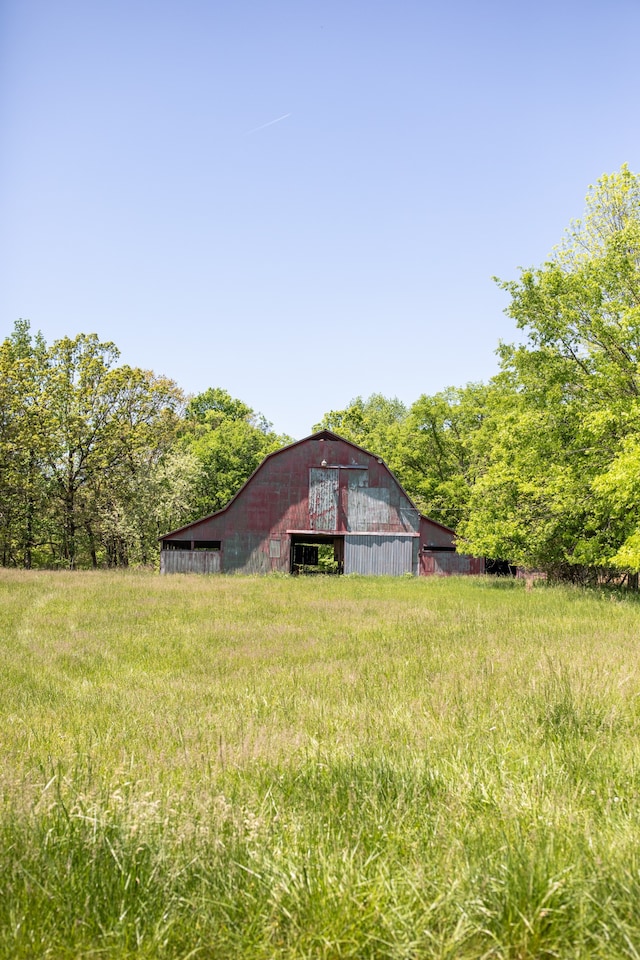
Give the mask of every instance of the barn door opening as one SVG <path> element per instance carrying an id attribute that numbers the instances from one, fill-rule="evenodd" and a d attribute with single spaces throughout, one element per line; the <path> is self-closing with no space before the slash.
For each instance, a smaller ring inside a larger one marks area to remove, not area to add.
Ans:
<path id="1" fill-rule="evenodd" d="M 344 536 L 338 536 L 334 537 L 311 534 L 294 534 L 291 539 L 290 572 L 295 575 L 316 575 L 320 574 L 335 575 L 343 573 L 344 569 Z"/>

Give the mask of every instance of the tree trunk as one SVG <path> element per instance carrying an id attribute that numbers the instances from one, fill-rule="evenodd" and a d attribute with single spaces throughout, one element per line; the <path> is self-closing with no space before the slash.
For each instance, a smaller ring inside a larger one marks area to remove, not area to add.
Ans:
<path id="1" fill-rule="evenodd" d="M 76 535 L 75 512 L 75 503 L 73 482 L 70 478 L 69 480 L 66 492 L 65 505 L 65 558 L 70 569 L 75 569 L 75 543 Z"/>
<path id="2" fill-rule="evenodd" d="M 93 569 L 97 569 L 98 565 L 96 550 L 95 545 L 95 540 L 92 527 L 90 521 L 86 521 L 85 526 L 88 536 L 90 549 L 90 553 L 92 565 Z"/>

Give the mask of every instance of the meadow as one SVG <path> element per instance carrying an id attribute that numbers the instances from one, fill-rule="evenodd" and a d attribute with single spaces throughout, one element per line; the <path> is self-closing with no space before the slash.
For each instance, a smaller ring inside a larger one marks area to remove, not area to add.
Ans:
<path id="1" fill-rule="evenodd" d="M 0 958 L 390 958 L 639 958 L 640 952 L 640 607 L 636 596 L 549 586 L 488 578 L 425 579 L 160 577 L 150 573 L 65 573 L 0 571 Z"/>

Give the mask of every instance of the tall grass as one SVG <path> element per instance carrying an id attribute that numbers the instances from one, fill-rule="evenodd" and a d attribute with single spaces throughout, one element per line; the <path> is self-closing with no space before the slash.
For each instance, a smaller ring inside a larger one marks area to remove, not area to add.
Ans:
<path id="1" fill-rule="evenodd" d="M 640 951 L 640 730 L 639 607 L 633 598 L 538 585 L 528 593 L 518 583 L 485 579 L 238 578 L 158 577 L 146 574 L 55 574 L 0 572 L 0 957 L 403 958 L 639 957 Z"/>

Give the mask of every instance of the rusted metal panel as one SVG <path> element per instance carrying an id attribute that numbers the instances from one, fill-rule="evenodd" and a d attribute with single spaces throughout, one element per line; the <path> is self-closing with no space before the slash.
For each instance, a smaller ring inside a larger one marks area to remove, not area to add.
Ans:
<path id="1" fill-rule="evenodd" d="M 346 527 L 348 531 L 360 532 L 375 530 L 381 527 L 386 528 L 390 521 L 390 490 L 385 487 L 369 487 L 368 470 L 353 470 L 347 474 L 347 496 Z"/>
<path id="2" fill-rule="evenodd" d="M 469 555 L 446 551 L 423 552 L 420 557 L 420 572 L 424 575 L 439 575 L 443 576 L 456 575 L 480 575 L 485 573 L 485 563 L 484 558 L 473 557 Z"/>
<path id="3" fill-rule="evenodd" d="M 309 468 L 309 494 L 308 505 L 310 530 L 335 531 L 337 527 L 339 492 L 339 469 L 333 468 L 313 468 Z"/>
<path id="4" fill-rule="evenodd" d="M 347 475 L 347 481 L 349 493 L 359 490 L 363 488 L 368 488 L 369 484 L 369 472 L 367 467 L 359 466 L 356 468 L 352 468 Z"/>
<path id="5" fill-rule="evenodd" d="M 401 575 L 414 573 L 414 538 L 410 536 L 396 535 L 391 536 L 355 534 L 347 534 L 345 538 L 344 557 L 344 572 L 368 575 Z"/>
<path id="6" fill-rule="evenodd" d="M 224 540 L 224 572 L 250 574 L 262 574 L 272 570 L 274 561 L 269 557 L 269 541 L 264 539 L 260 534 L 248 532 L 234 532 Z"/>
<path id="7" fill-rule="evenodd" d="M 455 531 L 426 517 L 421 516 L 419 526 L 421 542 L 424 549 L 429 549 L 435 547 L 446 548 L 455 546 Z"/>
<path id="8" fill-rule="evenodd" d="M 188 573 L 211 574 L 220 573 L 220 551 L 190 550 L 162 550 L 161 555 L 161 573 Z"/>
<path id="9" fill-rule="evenodd" d="M 347 524 L 347 531 L 362 532 L 373 531 L 382 527 L 386 529 L 390 522 L 389 490 L 384 488 L 358 488 L 349 490 L 348 495 Z"/>
<path id="10" fill-rule="evenodd" d="M 407 501 L 407 505 L 401 504 L 398 509 L 398 517 L 401 524 L 405 530 L 417 533 L 419 532 L 420 520 L 420 512 Z"/>

